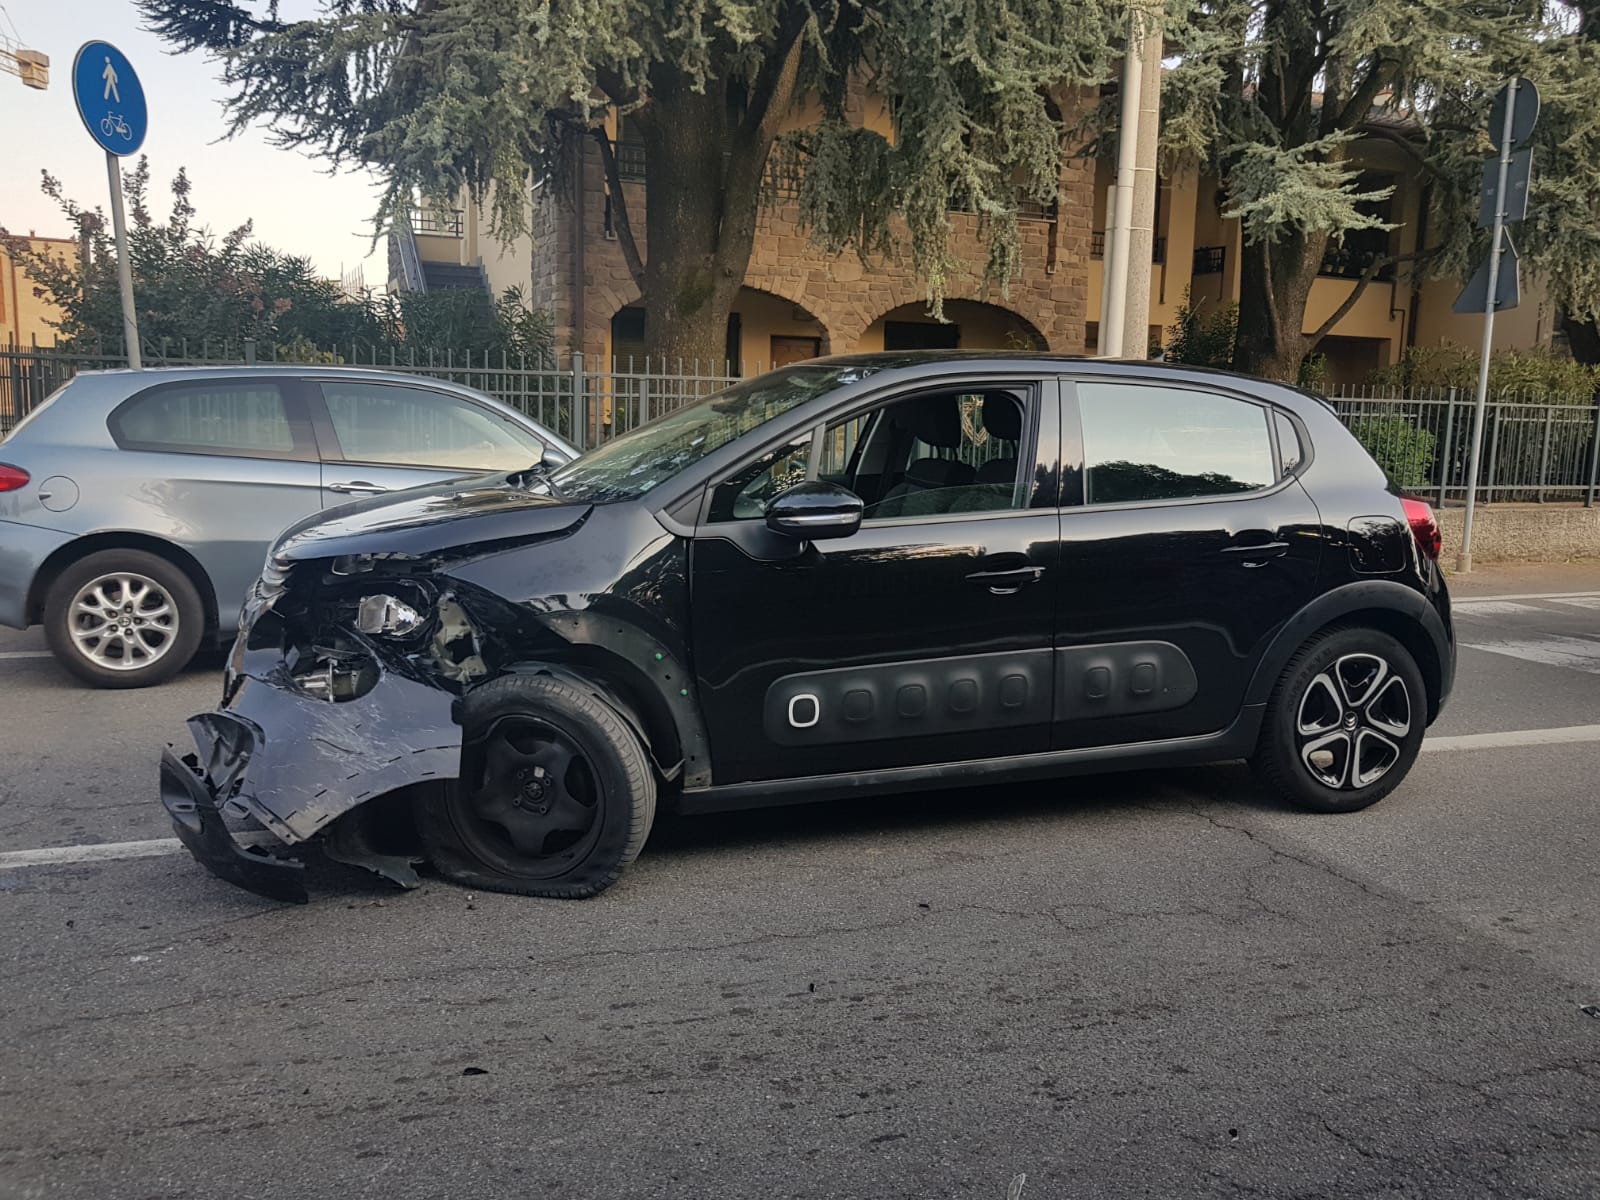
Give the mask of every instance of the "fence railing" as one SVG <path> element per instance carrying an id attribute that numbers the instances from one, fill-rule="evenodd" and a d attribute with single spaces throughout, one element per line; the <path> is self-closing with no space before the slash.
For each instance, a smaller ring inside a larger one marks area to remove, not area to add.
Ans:
<path id="1" fill-rule="evenodd" d="M 147 366 L 211 366 L 277 363 L 315 367 L 338 365 L 378 368 L 455 382 L 491 394 L 585 449 L 737 381 L 741 374 L 734 364 L 623 358 L 600 363 L 577 353 L 545 358 L 490 352 L 427 351 L 348 344 L 291 360 L 277 359 L 248 342 L 146 344 L 144 358 Z M 1506 391 L 1491 396 L 1486 409 L 1478 497 L 1481 502 L 1594 502 L 1600 485 L 1600 409 L 1589 396 L 1549 397 Z M 1471 391 L 1450 389 L 1335 388 L 1329 398 L 1338 416 L 1401 487 L 1443 503 L 1465 500 L 1474 405 Z M 125 367 L 123 355 L 0 345 L 0 436 L 80 370 Z M 763 364 L 747 362 L 748 374 L 759 373 Z"/>
<path id="2" fill-rule="evenodd" d="M 1530 399 L 1526 394 L 1507 390 L 1487 398 L 1477 496 L 1481 502 L 1595 501 L 1600 467 L 1600 412 L 1589 395 Z M 1442 503 L 1466 500 L 1475 398 L 1470 390 L 1337 388 L 1329 398 L 1340 418 L 1399 485 Z"/>

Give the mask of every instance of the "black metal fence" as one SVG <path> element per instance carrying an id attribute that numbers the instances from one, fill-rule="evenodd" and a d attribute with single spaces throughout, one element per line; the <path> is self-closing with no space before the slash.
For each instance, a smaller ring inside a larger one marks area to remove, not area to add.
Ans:
<path id="1" fill-rule="evenodd" d="M 717 392 L 741 377 L 734 364 L 623 358 L 600 364 L 578 353 L 542 359 L 484 352 L 406 352 L 353 345 L 320 351 L 294 360 L 295 365 L 375 367 L 455 382 L 492 394 L 585 449 L 686 403 Z M 1589 396 L 1551 397 L 1504 391 L 1488 399 L 1477 497 L 1484 502 L 1594 502 L 1600 483 L 1600 409 Z M 1473 414 L 1472 393 L 1453 389 L 1335 388 L 1329 399 L 1342 420 L 1398 483 L 1442 503 L 1465 499 Z M 125 367 L 122 355 L 0 346 L 0 435 L 7 433 L 31 410 L 79 371 Z M 245 343 L 150 346 L 145 353 L 146 366 L 203 366 L 282 362 Z M 758 374 L 763 365 L 756 362 L 745 374 Z"/>
<path id="2" fill-rule="evenodd" d="M 1490 395 L 1486 404 L 1477 496 L 1480 502 L 1535 502 L 1580 501 L 1592 507 L 1600 479 L 1600 410 L 1589 395 L 1556 397 L 1507 391 Z M 1473 392 L 1459 389 L 1414 389 L 1338 388 L 1329 398 L 1341 419 L 1399 484 L 1442 503 L 1465 499 L 1475 406 Z"/>

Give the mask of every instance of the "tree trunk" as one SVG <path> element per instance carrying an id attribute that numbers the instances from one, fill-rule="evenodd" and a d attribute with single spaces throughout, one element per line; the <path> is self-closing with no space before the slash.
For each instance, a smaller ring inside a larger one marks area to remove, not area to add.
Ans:
<path id="1" fill-rule="evenodd" d="M 1292 234 L 1276 242 L 1242 246 L 1238 333 L 1232 368 L 1246 374 L 1295 383 L 1303 360 L 1313 348 L 1304 331 L 1305 313 L 1311 288 L 1317 277 L 1327 242 L 1326 234 Z"/>
<path id="2" fill-rule="evenodd" d="M 1579 363 L 1592 364 L 1600 363 L 1600 325 L 1594 322 L 1578 321 L 1564 315 L 1561 319 L 1561 325 L 1568 338 L 1570 350 L 1574 359 Z"/>
<path id="3" fill-rule="evenodd" d="M 759 185 L 772 139 L 746 136 L 736 127 L 725 100 L 713 85 L 696 94 L 678 77 L 654 79 L 652 101 L 636 119 L 644 145 L 646 184 L 645 210 L 646 242 L 642 289 L 646 311 L 645 340 L 647 353 L 674 372 L 679 368 L 717 374 L 725 370 L 727 326 L 749 263 L 760 200 Z"/>

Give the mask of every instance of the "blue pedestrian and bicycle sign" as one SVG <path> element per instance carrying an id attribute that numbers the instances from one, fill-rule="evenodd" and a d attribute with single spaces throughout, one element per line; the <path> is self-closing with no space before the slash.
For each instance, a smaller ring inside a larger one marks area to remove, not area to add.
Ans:
<path id="1" fill-rule="evenodd" d="M 92 138 L 111 155 L 126 156 L 135 153 L 144 141 L 148 126 L 148 113 L 144 93 L 134 68 L 123 53 L 105 41 L 90 41 L 78 50 L 72 70 L 73 91 L 79 114 Z"/>

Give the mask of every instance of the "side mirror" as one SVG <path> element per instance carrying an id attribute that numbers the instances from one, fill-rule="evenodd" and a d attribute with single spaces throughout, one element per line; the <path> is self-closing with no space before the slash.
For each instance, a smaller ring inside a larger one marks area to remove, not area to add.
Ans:
<path id="1" fill-rule="evenodd" d="M 863 519 L 864 503 L 859 496 L 838 484 L 819 481 L 807 481 L 794 486 L 773 499 L 766 508 L 765 517 L 767 527 L 774 532 L 789 537 L 807 541 L 850 536 L 858 530 Z"/>
<path id="2" fill-rule="evenodd" d="M 545 445 L 540 458 L 540 466 L 547 471 L 553 471 L 571 461 L 568 455 L 554 445 Z"/>

